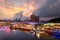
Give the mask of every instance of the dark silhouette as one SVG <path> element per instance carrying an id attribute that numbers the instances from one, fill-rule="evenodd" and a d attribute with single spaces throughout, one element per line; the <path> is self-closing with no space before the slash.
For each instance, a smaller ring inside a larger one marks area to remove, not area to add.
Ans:
<path id="1" fill-rule="evenodd" d="M 60 17 L 58 18 L 56 18 L 48 21 L 48 22 L 59 23 L 60 23 Z"/>
<path id="2" fill-rule="evenodd" d="M 39 22 L 39 16 L 31 15 L 31 21 L 35 22 Z"/>

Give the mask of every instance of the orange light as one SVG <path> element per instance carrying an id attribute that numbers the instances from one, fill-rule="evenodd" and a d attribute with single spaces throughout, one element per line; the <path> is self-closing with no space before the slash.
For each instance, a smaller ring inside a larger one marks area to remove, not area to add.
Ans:
<path id="1" fill-rule="evenodd" d="M 35 11 L 38 8 L 35 6 L 35 4 L 34 4 L 34 0 L 31 0 L 31 2 L 30 3 L 24 3 L 24 4 L 22 4 L 22 6 L 19 6 L 17 7 L 17 6 L 14 6 L 11 3 L 8 3 L 10 5 L 6 7 L 6 6 L 4 6 L 6 4 L 3 2 L 3 4 L 2 5 L 0 5 L 0 8 L 3 11 L 4 15 L 3 16 L 5 18 L 7 17 L 7 18 L 13 18 L 16 13 L 18 13 L 22 11 L 22 15 L 23 15 L 23 17 L 30 17 L 32 15 L 33 11 Z M 5 0 L 0 0 L 0 1 L 5 1 Z M 4 4 L 4 5 L 3 4 Z M 5 16 L 5 17 L 4 16 Z"/>

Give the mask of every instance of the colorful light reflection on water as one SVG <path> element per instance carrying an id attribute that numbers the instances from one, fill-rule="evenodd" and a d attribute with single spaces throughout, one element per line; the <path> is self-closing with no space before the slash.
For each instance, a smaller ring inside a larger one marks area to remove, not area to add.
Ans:
<path id="1" fill-rule="evenodd" d="M 0 26 L 0 31 L 3 30 L 7 30 L 5 29 L 9 30 L 10 28 L 10 26 Z"/>
<path id="2" fill-rule="evenodd" d="M 10 32 L 10 26 L 0 26 L 0 31 L 4 30 L 8 35 Z"/>
<path id="3" fill-rule="evenodd" d="M 60 31 L 57 31 L 55 28 L 53 32 L 53 37 L 56 38 L 60 39 Z"/>
<path id="4" fill-rule="evenodd" d="M 11 31 L 10 26 L 0 26 L 0 31 L 2 31 L 2 30 L 9 34 L 11 32 L 16 32 L 18 30 L 12 30 Z"/>
<path id="5" fill-rule="evenodd" d="M 10 26 L 0 26 L 0 31 L 4 30 L 7 34 L 10 34 L 11 32 Z M 59 38 L 60 40 L 60 34 L 59 36 L 55 35 L 53 37 L 55 38 Z M 13 33 L 17 33 L 16 30 L 12 30 Z M 36 34 L 34 33 L 30 34 L 33 36 Z M 39 38 L 39 33 L 38 36 Z"/>

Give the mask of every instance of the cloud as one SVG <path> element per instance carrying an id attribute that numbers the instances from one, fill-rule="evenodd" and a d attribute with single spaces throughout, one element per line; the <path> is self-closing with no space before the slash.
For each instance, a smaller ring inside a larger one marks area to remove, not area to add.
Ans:
<path id="1" fill-rule="evenodd" d="M 24 12 L 22 13 L 23 15 L 28 17 L 29 16 L 32 14 L 34 14 L 38 16 L 43 17 L 48 17 L 47 20 L 50 16 L 51 18 L 58 17 L 60 16 L 60 10 L 59 12 L 60 8 L 60 0 L 0 0 L 0 19 L 3 19 L 1 18 L 6 19 L 7 18 L 8 19 L 12 19 L 10 18 L 14 19 L 12 18 L 17 17 L 19 18 L 19 16 L 15 16 L 22 11 Z M 20 15 L 20 19 L 21 17 L 22 19 L 21 14 L 18 14 Z M 26 4 L 25 6 L 23 5 Z M 46 19 L 47 18 L 45 18 L 45 19 Z"/>
<path id="2" fill-rule="evenodd" d="M 5 0 L 0 0 L 0 2 L 5 2 Z"/>
<path id="3" fill-rule="evenodd" d="M 47 3 L 40 8 L 34 12 L 35 15 L 39 15 L 41 17 L 53 17 L 51 18 L 56 17 L 60 17 L 60 10 L 59 12 L 60 8 L 60 0 L 47 0 Z"/>
<path id="4" fill-rule="evenodd" d="M 45 2 L 46 4 L 46 0 L 45 1 L 43 0 L 0 0 L 0 15 L 1 13 L 0 18 L 3 19 L 7 19 L 5 18 L 9 19 L 13 18 L 16 14 L 17 13 L 21 12 L 22 11 L 23 11 L 23 15 L 27 16 L 29 15 L 29 17 L 33 12 L 34 11 L 36 10 L 34 9 L 41 7 Z M 24 4 L 27 4 L 27 6 L 24 6 Z M 3 17 L 2 18 L 2 16 L 3 16 Z M 27 14 L 28 14 L 28 15 L 27 15 Z"/>

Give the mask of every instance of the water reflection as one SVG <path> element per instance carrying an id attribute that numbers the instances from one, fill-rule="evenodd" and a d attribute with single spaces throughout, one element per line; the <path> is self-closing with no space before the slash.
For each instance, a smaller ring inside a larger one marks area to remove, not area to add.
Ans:
<path id="1" fill-rule="evenodd" d="M 10 33 L 8 34 L 5 30 L 1 30 L 0 33 L 0 40 L 23 40 L 27 39 L 28 40 L 33 40 L 33 39 L 32 36 L 24 32 L 18 31 L 20 30 L 12 31 L 10 29 Z M 31 39 L 31 38 L 32 38 L 32 39 Z"/>
<path id="2" fill-rule="evenodd" d="M 36 35 L 32 35 L 36 33 L 29 34 L 29 33 L 18 30 L 12 30 L 8 27 L 3 27 L 1 28 L 0 29 L 1 29 L 0 32 L 0 40 L 45 40 L 46 37 L 42 37 L 38 39 L 34 36 Z M 54 40 L 55 40 L 55 39 L 54 38 Z"/>

